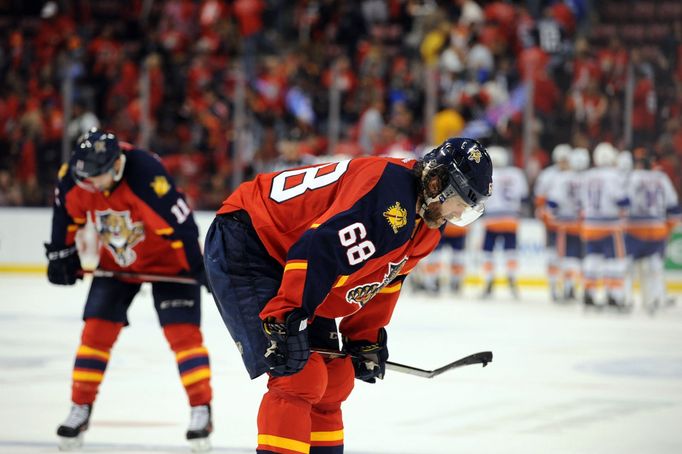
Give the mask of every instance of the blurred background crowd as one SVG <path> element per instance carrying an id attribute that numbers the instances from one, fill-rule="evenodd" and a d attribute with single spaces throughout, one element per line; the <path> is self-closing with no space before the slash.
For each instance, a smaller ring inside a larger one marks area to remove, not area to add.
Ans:
<path id="1" fill-rule="evenodd" d="M 679 194 L 682 189 L 682 2 L 674 0 L 338 0 L 97 0 L 23 1 L 0 0 L 0 206 L 49 206 L 57 170 L 79 135 L 96 125 L 159 154 L 196 209 L 214 210 L 238 183 L 260 172 L 345 156 L 374 155 L 416 156 L 450 136 L 468 136 L 511 149 L 512 163 L 524 170 L 531 190 L 539 172 L 551 162 L 550 153 L 559 142 L 590 150 L 603 141 L 623 150 L 643 147 L 671 179 Z"/>

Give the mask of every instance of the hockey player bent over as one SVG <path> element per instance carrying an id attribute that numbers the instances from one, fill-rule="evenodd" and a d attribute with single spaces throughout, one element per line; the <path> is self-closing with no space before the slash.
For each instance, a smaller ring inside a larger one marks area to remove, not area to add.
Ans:
<path id="1" fill-rule="evenodd" d="M 184 275 L 196 278 L 198 282 L 206 282 L 197 228 L 190 209 L 160 162 L 154 155 L 118 141 L 113 134 L 92 129 L 77 145 L 69 162 L 62 167 L 56 191 L 53 214 L 51 243 L 46 245 L 48 260 L 48 279 L 54 284 L 73 285 L 82 272 L 75 241 L 76 231 L 85 225 L 88 215 L 95 226 L 101 243 L 99 267 L 106 270 L 174 276 Z M 62 449 L 74 448 L 82 444 L 82 434 L 88 427 L 91 411 L 110 356 L 110 351 L 122 327 L 128 324 L 127 311 L 143 281 L 95 277 L 92 282 L 83 315 L 84 325 L 72 375 L 72 409 L 67 419 L 58 429 Z M 175 354 L 182 383 L 186 390 L 191 408 L 191 421 L 186 436 L 195 449 L 202 450 L 209 448 L 208 437 L 212 430 L 210 369 L 207 349 L 203 346 L 200 328 L 200 286 L 171 282 L 153 282 L 152 289 L 155 307 L 166 338 Z"/>
<path id="2" fill-rule="evenodd" d="M 464 226 L 480 216 L 491 190 L 492 165 L 485 149 L 473 139 L 449 139 L 419 161 L 369 157 L 259 175 L 254 181 L 244 183 L 224 202 L 208 232 L 205 247 L 206 269 L 220 313 L 242 356 L 246 368 L 252 379 L 268 372 L 268 391 L 263 396 L 258 415 L 258 453 L 342 453 L 344 436 L 341 406 L 354 386 L 353 377 L 372 383 L 383 377 L 388 356 L 386 326 L 389 321 L 407 273 L 438 244 L 446 220 Z M 339 349 L 339 338 L 335 318 L 343 318 L 339 326 L 346 358 L 328 359 L 310 349 Z"/>

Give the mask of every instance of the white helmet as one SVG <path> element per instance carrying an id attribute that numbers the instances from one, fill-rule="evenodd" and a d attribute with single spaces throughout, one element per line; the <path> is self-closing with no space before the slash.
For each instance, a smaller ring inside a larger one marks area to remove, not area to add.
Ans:
<path id="1" fill-rule="evenodd" d="M 633 168 L 633 160 L 632 153 L 628 150 L 623 150 L 618 154 L 617 161 L 617 168 L 625 172 L 630 172 Z"/>
<path id="2" fill-rule="evenodd" d="M 569 165 L 571 169 L 577 171 L 581 171 L 589 168 L 590 162 L 590 158 L 588 150 L 584 148 L 579 147 L 572 150 L 571 154 L 569 156 Z"/>
<path id="3" fill-rule="evenodd" d="M 487 147 L 487 150 L 492 162 L 493 167 L 505 167 L 509 165 L 509 154 L 506 148 L 499 146 L 490 145 L 492 146 Z"/>
<path id="4" fill-rule="evenodd" d="M 552 161 L 555 163 L 568 159 L 569 155 L 573 148 L 567 144 L 563 143 L 555 146 L 552 152 Z"/>
<path id="5" fill-rule="evenodd" d="M 595 165 L 599 167 L 608 167 L 617 165 L 618 156 L 618 152 L 613 145 L 607 142 L 600 142 L 595 148 L 593 152 L 593 160 Z"/>

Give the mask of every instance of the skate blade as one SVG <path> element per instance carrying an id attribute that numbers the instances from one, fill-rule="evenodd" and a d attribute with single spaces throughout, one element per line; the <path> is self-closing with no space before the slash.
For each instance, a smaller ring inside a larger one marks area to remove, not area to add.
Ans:
<path id="1" fill-rule="evenodd" d="M 207 452 L 211 451 L 212 447 L 209 438 L 203 438 L 188 440 L 192 452 L 199 453 Z"/>
<path id="2" fill-rule="evenodd" d="M 75 437 L 71 438 L 67 437 L 59 437 L 59 451 L 71 451 L 79 449 L 83 446 L 83 435 L 82 433 Z"/>

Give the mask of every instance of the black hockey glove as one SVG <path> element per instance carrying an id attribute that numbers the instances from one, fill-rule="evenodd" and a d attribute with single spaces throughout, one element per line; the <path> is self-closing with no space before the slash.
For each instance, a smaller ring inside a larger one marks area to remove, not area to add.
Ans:
<path id="1" fill-rule="evenodd" d="M 77 249 L 75 244 L 71 246 L 58 246 L 45 243 L 46 255 L 49 261 L 47 273 L 48 279 L 51 283 L 59 285 L 73 285 L 77 279 L 82 279 L 79 273 L 82 269 Z"/>
<path id="2" fill-rule="evenodd" d="M 264 321 L 262 325 L 264 333 L 270 343 L 264 354 L 264 358 L 270 369 L 270 374 L 274 376 L 286 376 L 294 374 L 303 369 L 310 355 L 307 326 L 307 318 L 301 311 L 295 310 L 287 315 L 284 323 L 269 321 Z"/>
<path id="3" fill-rule="evenodd" d="M 376 378 L 383 379 L 386 367 L 386 362 L 389 356 L 387 345 L 387 334 L 385 328 L 380 328 L 377 343 L 372 343 L 368 341 L 354 341 L 344 338 L 343 351 L 351 356 L 356 378 L 369 383 L 376 383 Z"/>

